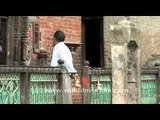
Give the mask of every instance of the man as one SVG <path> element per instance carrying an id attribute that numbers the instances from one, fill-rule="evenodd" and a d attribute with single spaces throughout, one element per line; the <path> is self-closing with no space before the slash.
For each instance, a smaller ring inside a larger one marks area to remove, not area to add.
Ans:
<path id="1" fill-rule="evenodd" d="M 53 49 L 53 53 L 51 62 L 51 66 L 58 66 L 58 60 L 60 59 L 64 60 L 64 64 L 63 64 L 66 68 L 71 78 L 74 82 L 73 82 L 75 87 L 81 87 L 79 79 L 80 79 L 79 75 L 78 75 L 76 70 L 73 66 L 73 60 L 72 55 L 68 47 L 64 44 L 65 36 L 64 32 L 63 32 L 59 30 L 55 32 L 53 36 L 54 41 L 55 45 Z"/>
<path id="2" fill-rule="evenodd" d="M 65 38 L 65 34 L 61 31 L 56 31 L 54 34 L 53 38 L 55 43 L 55 45 L 53 49 L 53 53 L 51 62 L 51 66 L 58 66 L 58 62 L 56 62 L 60 59 L 64 60 L 64 65 L 66 68 L 69 74 L 77 73 L 78 72 L 74 69 L 73 64 L 73 60 L 72 55 L 69 49 L 64 43 Z"/>

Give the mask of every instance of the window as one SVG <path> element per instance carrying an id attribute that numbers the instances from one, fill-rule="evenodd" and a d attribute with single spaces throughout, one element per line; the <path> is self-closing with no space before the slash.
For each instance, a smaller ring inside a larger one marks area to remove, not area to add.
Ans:
<path id="1" fill-rule="evenodd" d="M 39 23 L 37 22 L 33 22 L 33 50 L 36 54 L 37 53 L 41 50 L 40 49 L 41 35 L 39 31 Z"/>

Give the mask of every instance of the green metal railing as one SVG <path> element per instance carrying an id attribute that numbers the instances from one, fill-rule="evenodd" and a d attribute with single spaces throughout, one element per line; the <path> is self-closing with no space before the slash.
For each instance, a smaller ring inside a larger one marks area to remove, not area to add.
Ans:
<path id="1" fill-rule="evenodd" d="M 141 103 L 144 104 L 157 104 L 157 83 L 156 85 L 157 75 L 155 74 L 143 74 L 145 75 L 141 75 Z"/>
<path id="2" fill-rule="evenodd" d="M 58 96 L 56 90 L 61 89 L 63 89 L 61 84 L 63 84 L 62 80 L 66 78 L 65 77 L 66 72 L 63 72 L 61 68 L 42 67 L 28 66 L 0 66 L 0 104 L 56 104 L 57 101 L 61 101 L 61 97 L 63 97 L 63 94 L 58 93 Z M 88 92 L 83 92 L 83 103 L 92 104 L 112 104 L 112 98 L 111 81 L 112 83 L 111 76 L 111 69 L 105 68 L 91 69 L 87 67 L 83 71 L 82 77 L 86 79 L 84 83 L 83 88 L 85 90 L 91 90 Z M 142 69 L 141 80 L 141 104 L 157 104 L 158 102 L 159 85 L 160 73 L 159 69 Z M 100 85 L 100 89 L 97 88 L 98 83 Z M 86 89 L 87 83 L 89 87 L 87 87 Z"/>
<path id="3" fill-rule="evenodd" d="M 62 69 L 60 68 L 45 67 L 31 66 L 0 66 L 0 104 L 56 104 L 57 102 L 57 98 L 56 100 L 57 95 L 58 95 L 56 91 L 58 87 L 58 78 L 61 78 Z"/>
<path id="4" fill-rule="evenodd" d="M 111 75 L 91 75 L 91 104 L 111 104 Z M 97 89 L 98 82 L 98 80 L 100 85 L 101 83 L 100 87 L 100 90 Z"/>
<path id="5" fill-rule="evenodd" d="M 55 104 L 56 102 L 56 95 L 57 83 L 57 79 L 56 74 L 46 74 L 48 73 L 42 74 L 44 73 L 39 74 L 35 73 L 37 74 L 30 74 L 30 103 L 33 104 Z"/>

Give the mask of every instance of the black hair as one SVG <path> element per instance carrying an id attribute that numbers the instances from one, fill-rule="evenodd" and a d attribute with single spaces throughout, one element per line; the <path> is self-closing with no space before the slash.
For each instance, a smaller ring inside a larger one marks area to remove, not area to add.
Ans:
<path id="1" fill-rule="evenodd" d="M 54 34 L 54 38 L 55 37 L 57 41 L 62 42 L 65 40 L 65 36 L 64 32 L 58 30 L 58 32 L 57 30 Z"/>

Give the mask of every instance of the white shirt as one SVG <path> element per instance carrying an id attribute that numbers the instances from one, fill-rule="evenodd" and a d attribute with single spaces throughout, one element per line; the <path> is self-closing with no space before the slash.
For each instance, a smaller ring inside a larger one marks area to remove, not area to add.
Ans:
<path id="1" fill-rule="evenodd" d="M 58 66 L 58 62 L 56 62 L 60 59 L 63 59 L 64 60 L 64 64 L 63 64 L 66 68 L 69 73 L 73 73 L 78 72 L 74 69 L 73 64 L 73 60 L 72 55 L 69 49 L 64 43 L 65 42 L 60 42 L 54 46 L 53 51 L 51 63 L 51 66 L 55 67 Z"/>

